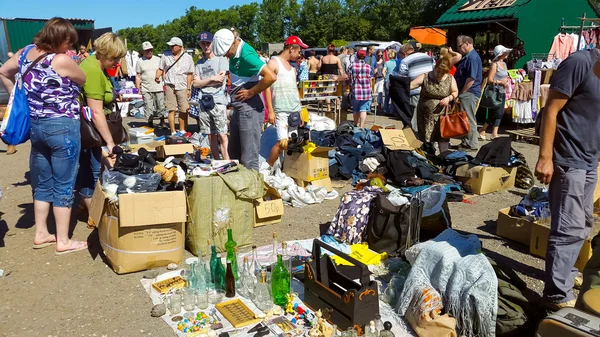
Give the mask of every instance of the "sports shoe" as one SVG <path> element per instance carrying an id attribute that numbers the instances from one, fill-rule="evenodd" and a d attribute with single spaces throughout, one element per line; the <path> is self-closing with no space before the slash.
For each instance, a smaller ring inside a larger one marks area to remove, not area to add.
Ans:
<path id="1" fill-rule="evenodd" d="M 578 276 L 574 279 L 574 288 L 577 289 L 581 289 L 582 285 L 583 285 L 583 281 L 582 277 Z"/>
<path id="2" fill-rule="evenodd" d="M 564 308 L 572 308 L 574 307 L 576 303 L 576 299 L 574 299 L 570 301 L 557 303 L 548 301 L 544 301 L 544 305 L 549 309 L 552 310 L 557 311 Z"/>

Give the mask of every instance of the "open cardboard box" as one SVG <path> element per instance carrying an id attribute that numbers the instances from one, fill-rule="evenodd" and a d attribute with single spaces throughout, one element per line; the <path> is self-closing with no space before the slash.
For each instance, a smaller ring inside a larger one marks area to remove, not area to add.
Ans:
<path id="1" fill-rule="evenodd" d="M 509 215 L 510 207 L 499 210 L 497 224 L 496 233 L 497 235 L 526 245 L 530 245 L 532 227 L 534 226 L 535 222 L 522 218 Z"/>
<path id="2" fill-rule="evenodd" d="M 470 164 L 466 164 L 457 168 L 455 176 L 461 181 L 471 188 L 472 193 L 481 195 L 508 189 L 514 187 L 517 168 L 515 167 L 498 167 L 476 166 Z"/>
<path id="3" fill-rule="evenodd" d="M 180 157 L 184 156 L 187 152 L 190 156 L 194 156 L 194 149 L 193 144 L 189 143 L 187 144 L 177 144 L 163 145 L 156 147 L 157 155 L 160 158 L 166 158 L 171 156 Z"/>
<path id="4" fill-rule="evenodd" d="M 90 210 L 90 217 L 98 227 L 99 240 L 103 250 L 113 269 L 118 274 L 129 273 L 168 265 L 170 263 L 180 263 L 184 257 L 185 231 L 185 224 L 187 217 L 187 208 L 185 192 L 181 191 L 123 194 L 118 195 L 118 205 L 109 201 L 98 180 L 92 199 Z"/>
<path id="5" fill-rule="evenodd" d="M 281 196 L 277 190 L 266 183 L 267 190 L 263 198 L 254 200 L 255 216 L 255 220 L 254 227 L 258 227 L 270 224 L 275 224 L 280 222 L 284 213 L 284 205 Z"/>
<path id="6" fill-rule="evenodd" d="M 530 251 L 531 254 L 542 258 L 546 258 L 546 255 L 550 230 L 549 224 L 547 225 L 538 223 L 534 223 L 531 230 Z M 592 247 L 591 242 L 595 235 L 600 231 L 600 227 L 598 223 L 595 223 L 593 229 L 588 237 L 584 242 L 576 261 L 575 266 L 579 271 L 583 271 L 583 269 L 591 257 L 592 255 Z"/>
<path id="7" fill-rule="evenodd" d="M 331 192 L 333 189 L 332 183 L 330 178 L 329 177 L 321 179 L 312 181 L 313 182 L 309 182 L 302 180 L 293 178 L 295 182 L 299 187 L 306 188 L 310 185 L 317 186 L 321 186 L 326 188 L 327 192 Z"/>
<path id="8" fill-rule="evenodd" d="M 316 147 L 310 154 L 305 152 L 300 153 L 296 152 L 289 154 L 285 153 L 283 172 L 287 175 L 293 178 L 309 182 L 322 179 L 329 177 L 329 161 L 328 152 L 333 148 L 325 147 Z"/>
<path id="9" fill-rule="evenodd" d="M 411 151 L 420 147 L 423 143 L 419 140 L 417 138 L 411 128 L 401 129 L 403 130 L 393 129 L 379 129 L 380 134 L 383 142 L 386 147 L 390 150 L 402 150 Z"/>
<path id="10" fill-rule="evenodd" d="M 166 142 L 162 141 L 152 141 L 152 142 L 141 144 L 130 144 L 128 145 L 132 152 L 137 152 L 140 148 L 144 148 L 149 151 L 156 151 L 156 148 L 160 146 L 164 146 Z"/>

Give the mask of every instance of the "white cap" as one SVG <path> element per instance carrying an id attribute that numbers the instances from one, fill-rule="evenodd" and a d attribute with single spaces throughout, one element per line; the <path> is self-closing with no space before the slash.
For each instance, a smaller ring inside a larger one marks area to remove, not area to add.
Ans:
<path id="1" fill-rule="evenodd" d="M 227 29 L 221 29 L 214 34 L 213 39 L 213 53 L 217 56 L 224 56 L 229 50 L 233 44 L 235 40 L 234 34 L 231 30 Z"/>
<path id="2" fill-rule="evenodd" d="M 183 43 L 181 39 L 177 37 L 172 37 L 170 41 L 166 43 L 170 46 L 174 46 L 175 45 L 179 46 L 183 46 Z"/>
<path id="3" fill-rule="evenodd" d="M 146 41 L 142 43 L 142 50 L 146 50 L 153 49 L 153 48 L 152 44 L 148 41 Z"/>
<path id="4" fill-rule="evenodd" d="M 507 48 L 502 45 L 497 45 L 494 49 L 494 53 L 495 57 L 493 60 L 494 62 L 498 60 L 499 57 L 505 54 L 509 53 L 514 49 Z"/>

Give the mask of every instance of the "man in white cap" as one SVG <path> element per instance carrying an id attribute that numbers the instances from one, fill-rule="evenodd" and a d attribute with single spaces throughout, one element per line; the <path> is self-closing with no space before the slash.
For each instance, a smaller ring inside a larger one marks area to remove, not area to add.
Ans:
<path id="1" fill-rule="evenodd" d="M 155 76 L 159 68 L 160 58 L 153 55 L 153 45 L 148 41 L 142 42 L 142 48 L 143 52 L 141 57 L 136 64 L 136 87 L 142 94 L 144 98 L 145 110 L 145 114 L 148 119 L 149 126 L 154 128 L 153 123 L 154 118 L 159 118 L 161 128 L 164 124 L 164 111 L 165 107 L 164 98 L 163 86 L 161 82 L 158 83 L 154 81 Z"/>
<path id="2" fill-rule="evenodd" d="M 277 77 L 273 71 L 266 66 L 261 60 L 253 47 L 246 43 L 240 38 L 236 38 L 230 29 L 221 29 L 214 34 L 213 41 L 213 51 L 216 56 L 224 56 L 229 58 L 229 65 L 231 85 L 231 97 L 233 110 L 230 123 L 230 135 L 228 151 L 231 159 L 239 159 L 241 163 L 247 167 L 259 171 L 259 154 L 260 140 L 264 115 L 264 105 L 259 94 L 267 89 L 276 81 Z"/>
<path id="3" fill-rule="evenodd" d="M 192 57 L 184 51 L 182 39 L 174 37 L 167 43 L 170 47 L 172 53 L 163 55 L 160 61 L 158 69 L 155 76 L 155 82 L 159 84 L 163 77 L 166 89 L 165 98 L 167 110 L 169 111 L 168 119 L 172 135 L 182 136 L 186 134 L 187 122 L 187 114 L 193 79 L 194 67 L 194 63 Z M 179 114 L 179 133 L 175 129 L 175 114 L 176 110 Z"/>

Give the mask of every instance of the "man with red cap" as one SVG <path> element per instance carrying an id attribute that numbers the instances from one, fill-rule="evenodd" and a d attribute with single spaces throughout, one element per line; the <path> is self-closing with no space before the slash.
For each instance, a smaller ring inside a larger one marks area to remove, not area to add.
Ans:
<path id="1" fill-rule="evenodd" d="M 295 68 L 291 66 L 290 62 L 296 62 L 300 56 L 302 49 L 309 48 L 298 36 L 289 36 L 284 43 L 284 49 L 280 55 L 272 58 L 267 65 L 277 75 L 277 80 L 271 87 L 270 93 L 267 91 L 266 99 L 269 112 L 269 123 L 276 126 L 278 141 L 272 149 L 268 161 L 269 165 L 273 166 L 281 154 L 281 151 L 287 149 L 288 140 L 290 132 L 296 131 L 301 119 L 299 117 L 301 108 L 301 104 L 296 79 L 297 77 Z M 292 114 L 292 121 L 291 125 L 287 122 Z"/>

